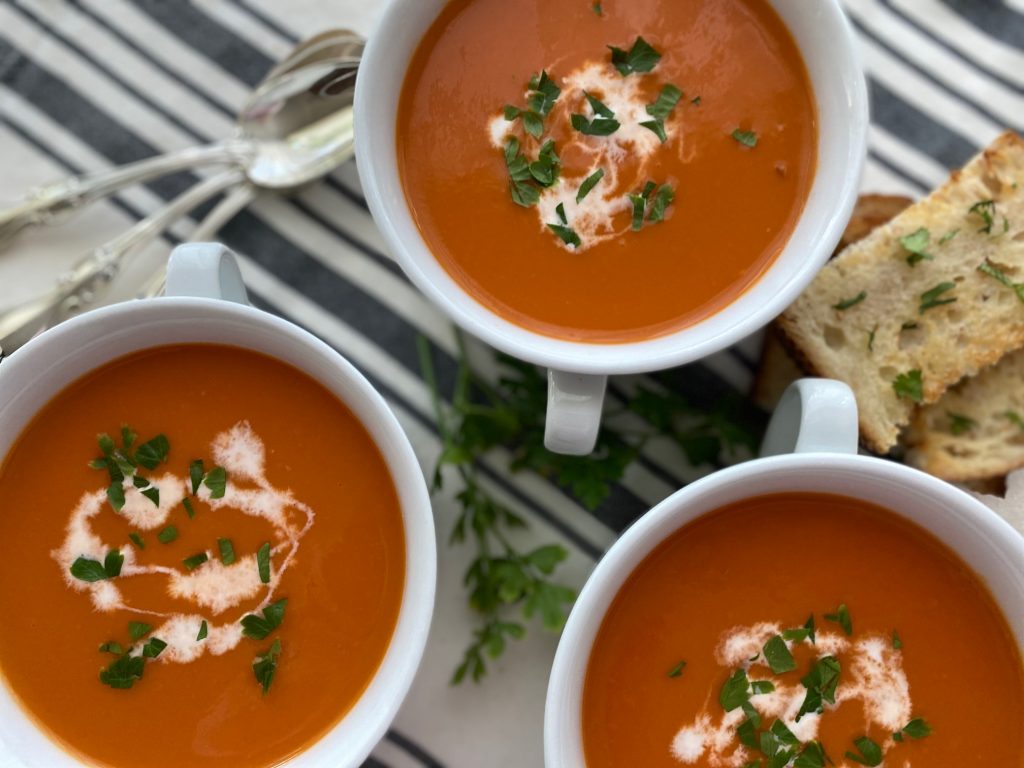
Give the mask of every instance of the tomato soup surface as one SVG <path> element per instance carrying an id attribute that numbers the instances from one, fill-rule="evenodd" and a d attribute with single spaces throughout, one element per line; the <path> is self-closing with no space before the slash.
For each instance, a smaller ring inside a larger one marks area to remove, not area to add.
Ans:
<path id="1" fill-rule="evenodd" d="M 251 351 L 214 345 L 174 345 L 132 354 L 90 373 L 58 394 L 23 431 L 0 469 L 0 540 L 6 544 L 0 563 L 0 668 L 4 681 L 28 713 L 67 750 L 89 764 L 137 768 L 275 765 L 311 745 L 354 705 L 381 664 L 397 621 L 405 569 L 404 531 L 397 494 L 383 458 L 359 420 L 332 394 L 299 370 Z M 104 461 L 111 457 L 136 461 L 135 477 L 114 484 Z M 107 490 L 116 484 L 125 498 L 118 512 Z M 110 435 L 109 454 L 98 444 L 97 433 Z M 260 620 L 244 629 L 246 615 Z"/>
<path id="2" fill-rule="evenodd" d="M 605 0 L 451 0 L 423 38 L 408 68 L 397 117 L 398 164 L 408 203 L 431 252 L 455 280 L 488 309 L 536 333 L 586 342 L 626 342 L 663 335 L 699 322 L 733 302 L 770 266 L 790 236 L 810 190 L 817 154 L 816 108 L 804 63 L 787 29 L 765 0 Z M 612 55 L 625 57 L 628 75 L 617 70 Z M 585 180 L 601 175 L 579 201 Z M 637 198 L 641 198 L 639 228 L 634 229 Z M 647 44 L 659 58 L 642 57 Z M 537 177 L 525 166 L 539 161 Z"/>
<path id="3" fill-rule="evenodd" d="M 627 579 L 602 622 L 589 660 L 582 703 L 582 724 L 587 768 L 635 766 L 757 766 L 878 765 L 881 758 L 889 768 L 955 768 L 1024 765 L 1024 674 L 1020 653 L 1007 624 L 983 583 L 957 556 L 927 532 L 884 509 L 845 497 L 814 494 L 779 494 L 744 500 L 697 519 L 659 545 Z M 792 749 L 790 758 L 769 764 L 766 751 Z M 807 696 L 829 689 L 817 708 Z M 808 701 L 810 714 L 799 715 Z"/>

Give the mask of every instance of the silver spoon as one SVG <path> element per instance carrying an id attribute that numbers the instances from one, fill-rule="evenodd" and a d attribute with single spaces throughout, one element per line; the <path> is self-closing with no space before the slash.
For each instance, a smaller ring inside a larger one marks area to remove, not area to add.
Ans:
<path id="1" fill-rule="evenodd" d="M 286 189 L 303 183 L 312 155 L 321 155 L 325 164 L 333 164 L 340 145 L 349 145 L 342 136 L 346 130 L 343 108 L 351 105 L 363 39 L 347 30 L 330 30 L 300 44 L 288 57 L 272 69 L 248 99 L 238 115 L 236 136 L 207 146 L 187 148 L 106 171 L 75 177 L 31 190 L 24 201 L 0 213 L 0 245 L 27 226 L 50 223 L 61 214 L 82 207 L 121 188 L 184 169 L 209 165 L 242 166 L 253 183 L 266 188 Z M 336 119 L 303 145 L 281 140 L 300 129 L 332 115 Z"/>
<path id="2" fill-rule="evenodd" d="M 264 137 L 257 140 L 263 150 L 244 171 L 233 168 L 196 185 L 107 244 L 92 251 L 61 276 L 51 291 L 0 313 L 0 349 L 8 354 L 31 338 L 36 332 L 93 306 L 120 271 L 131 250 L 156 238 L 164 229 L 209 198 L 229 188 L 243 186 L 252 196 L 254 185 L 276 189 L 294 188 L 324 175 L 353 155 L 352 98 L 358 59 L 329 57 L 330 47 L 321 47 L 320 54 L 329 58 L 322 61 L 305 54 L 299 67 L 282 72 L 264 85 L 261 100 L 254 93 L 251 101 L 268 106 L 252 124 Z M 228 196 L 236 214 L 244 197 L 240 189 Z M 312 122 L 304 124 L 294 114 L 299 113 Z M 273 130 L 284 131 L 295 129 L 275 137 Z M 153 290 L 153 280 L 145 290 Z"/>

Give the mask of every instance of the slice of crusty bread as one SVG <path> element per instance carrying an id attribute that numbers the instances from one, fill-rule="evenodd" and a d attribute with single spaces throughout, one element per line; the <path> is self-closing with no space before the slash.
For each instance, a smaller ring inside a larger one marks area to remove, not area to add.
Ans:
<path id="1" fill-rule="evenodd" d="M 761 355 L 751 393 L 753 401 L 764 410 L 770 411 L 774 409 L 786 388 L 791 382 L 801 377 L 804 373 L 785 348 L 776 324 L 772 322 L 765 331 Z M 874 194 L 860 195 L 855 205 L 850 219 L 834 252 L 833 257 L 849 245 L 860 240 L 877 227 L 887 222 L 914 202 L 910 197 Z"/>
<path id="2" fill-rule="evenodd" d="M 907 448 L 906 462 L 952 482 L 1000 476 L 1024 464 L 1024 349 L 1007 354 L 995 365 L 949 389 L 937 403 L 918 409 L 903 440 Z"/>
<path id="3" fill-rule="evenodd" d="M 1014 282 L 1024 281 L 1024 140 L 1008 131 L 936 191 L 850 247 L 829 263 L 779 320 L 780 327 L 810 372 L 848 382 L 857 397 L 862 439 L 870 448 L 883 453 L 895 445 L 901 428 L 908 423 L 916 401 L 912 396 L 896 394 L 896 377 L 921 375 L 920 403 L 934 403 L 948 387 L 996 362 L 1006 353 L 1024 345 L 1024 304 L 1013 289 L 977 269 L 988 261 Z M 931 258 L 908 264 L 910 253 L 899 240 L 922 229 L 930 234 L 924 250 Z M 953 286 L 936 298 L 957 300 L 922 311 L 925 296 L 945 282 Z M 994 220 L 986 233 L 982 215 L 969 209 L 987 199 L 995 202 Z M 863 300 L 841 311 L 833 306 L 864 292 Z"/>

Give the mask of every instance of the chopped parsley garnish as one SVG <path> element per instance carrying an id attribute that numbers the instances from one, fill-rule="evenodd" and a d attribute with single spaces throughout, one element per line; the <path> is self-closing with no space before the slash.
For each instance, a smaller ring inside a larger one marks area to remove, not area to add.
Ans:
<path id="1" fill-rule="evenodd" d="M 204 563 L 208 561 L 208 556 L 205 552 L 201 552 L 186 558 L 182 561 L 187 570 L 190 571 L 194 570 Z"/>
<path id="2" fill-rule="evenodd" d="M 130 541 L 140 550 L 145 550 L 145 543 L 140 534 L 136 532 L 130 532 L 129 537 Z"/>
<path id="3" fill-rule="evenodd" d="M 1002 416 L 1010 421 L 1018 427 L 1024 433 L 1024 417 L 1022 417 L 1016 412 L 1012 410 L 1008 410 L 1003 413 Z"/>
<path id="4" fill-rule="evenodd" d="M 529 162 L 521 153 L 519 141 L 514 137 L 510 137 L 505 145 L 504 154 L 506 165 L 510 178 L 509 186 L 512 199 L 517 204 L 524 207 L 530 207 L 538 202 L 540 194 L 539 188 L 534 184 Z"/>
<path id="5" fill-rule="evenodd" d="M 603 16 L 603 11 L 602 4 L 599 0 L 595 0 L 592 4 L 592 9 L 595 14 L 599 16 Z"/>
<path id="6" fill-rule="evenodd" d="M 690 103 L 698 107 L 701 103 L 701 97 L 698 95 L 691 99 Z"/>
<path id="7" fill-rule="evenodd" d="M 833 765 L 833 761 L 827 756 L 821 743 L 817 741 L 813 741 L 804 745 L 804 749 L 799 755 L 793 764 L 793 768 L 825 768 L 826 764 Z"/>
<path id="8" fill-rule="evenodd" d="M 812 613 L 802 627 L 787 629 L 782 632 L 782 639 L 793 642 L 800 642 L 809 639 L 812 644 L 816 642 L 814 617 Z"/>
<path id="9" fill-rule="evenodd" d="M 634 231 L 638 231 L 642 228 L 645 214 L 648 222 L 654 223 L 663 220 L 665 211 L 674 199 L 674 190 L 667 184 L 660 187 L 649 181 L 639 193 L 627 195 L 632 204 L 632 222 L 631 226 Z M 646 208 L 650 203 L 650 209 Z"/>
<path id="10" fill-rule="evenodd" d="M 199 630 L 196 637 L 196 642 L 201 641 L 207 638 L 208 634 L 208 625 L 206 620 L 202 620 Z"/>
<path id="11" fill-rule="evenodd" d="M 873 327 L 868 333 L 868 337 L 867 348 L 869 351 L 873 351 L 873 346 L 878 326 Z"/>
<path id="12" fill-rule="evenodd" d="M 581 241 L 575 230 L 567 226 L 555 223 L 550 223 L 546 225 L 565 243 L 573 247 L 577 248 L 581 245 Z"/>
<path id="13" fill-rule="evenodd" d="M 518 118 L 522 119 L 523 127 L 526 132 L 538 140 L 544 131 L 543 120 L 550 112 L 561 93 L 560 89 L 548 75 L 545 70 L 539 76 L 535 75 L 529 80 L 527 103 L 527 109 L 521 109 L 512 105 L 506 105 L 503 110 L 505 119 L 511 122 Z"/>
<path id="14" fill-rule="evenodd" d="M 576 199 L 577 204 L 581 202 L 598 183 L 600 182 L 604 175 L 604 170 L 599 168 L 582 182 L 577 192 Z"/>
<path id="15" fill-rule="evenodd" d="M 210 499 L 219 499 L 225 496 L 227 476 L 226 471 L 223 467 L 215 466 L 204 478 L 203 483 L 210 491 Z"/>
<path id="16" fill-rule="evenodd" d="M 836 612 L 824 615 L 825 619 L 839 624 L 842 628 L 847 636 L 852 635 L 853 630 L 852 621 L 847 608 L 846 604 L 840 604 Z"/>
<path id="17" fill-rule="evenodd" d="M 882 763 L 883 757 L 883 753 L 881 747 L 875 742 L 867 736 L 863 736 L 854 740 L 854 744 L 859 753 L 848 751 L 844 755 L 851 760 L 862 765 L 871 766 L 878 766 Z"/>
<path id="18" fill-rule="evenodd" d="M 256 558 L 259 576 L 262 583 L 266 584 L 270 582 L 271 572 L 271 546 L 269 542 L 264 542 L 258 549 Z"/>
<path id="19" fill-rule="evenodd" d="M 863 290 L 852 298 L 842 299 L 832 306 L 832 308 L 842 311 L 850 308 L 856 305 L 862 301 L 867 297 L 867 292 Z"/>
<path id="20" fill-rule="evenodd" d="M 243 635 L 252 639 L 261 640 L 265 638 L 282 623 L 287 605 L 287 597 L 264 608 L 261 617 L 254 614 L 248 614 L 242 618 L 240 622 L 243 628 Z"/>
<path id="21" fill-rule="evenodd" d="M 104 653 L 110 653 L 116 655 L 121 655 L 125 652 L 123 648 L 117 641 L 108 641 L 99 646 L 98 651 Z"/>
<path id="22" fill-rule="evenodd" d="M 280 639 L 275 639 L 268 650 L 263 654 L 257 656 L 253 663 L 253 670 L 256 680 L 262 687 L 263 694 L 267 693 L 276 673 L 278 659 L 282 650 L 282 645 Z"/>
<path id="23" fill-rule="evenodd" d="M 673 188 L 666 184 L 659 187 L 651 204 L 647 218 L 648 222 L 658 222 L 663 220 L 666 209 L 674 201 L 674 192 Z"/>
<path id="24" fill-rule="evenodd" d="M 668 673 L 668 678 L 676 678 L 681 676 L 685 667 L 687 663 L 685 660 L 680 660 Z"/>
<path id="25" fill-rule="evenodd" d="M 236 561 L 236 557 L 233 545 L 230 539 L 220 538 L 217 541 L 220 555 L 220 559 L 223 565 L 227 566 L 232 564 Z"/>
<path id="26" fill-rule="evenodd" d="M 589 120 L 583 115 L 579 113 L 573 113 L 570 117 L 570 122 L 573 128 L 584 135 L 595 136 L 607 136 L 617 131 L 621 124 L 615 119 L 611 117 L 603 117 L 599 116 Z"/>
<path id="27" fill-rule="evenodd" d="M 535 181 L 543 187 L 549 187 L 557 180 L 560 172 L 560 161 L 555 151 L 555 144 L 553 140 L 547 140 L 538 153 L 538 159 L 529 165 L 530 174 Z"/>
<path id="28" fill-rule="evenodd" d="M 191 491 L 192 495 L 196 495 L 205 475 L 204 462 L 200 459 L 191 462 L 189 466 L 189 474 L 191 486 Z"/>
<path id="29" fill-rule="evenodd" d="M 968 210 L 968 215 L 974 214 L 980 217 L 983 222 L 983 226 L 976 231 L 983 233 L 991 234 L 992 228 L 996 214 L 996 204 L 994 200 L 990 199 L 986 200 L 981 200 L 973 204 Z"/>
<path id="30" fill-rule="evenodd" d="M 753 131 L 743 131 L 737 128 L 732 132 L 731 137 L 740 144 L 749 148 L 753 148 L 757 145 L 758 139 L 757 134 Z"/>
<path id="31" fill-rule="evenodd" d="M 825 656 L 816 661 L 807 675 L 800 680 L 806 691 L 805 698 L 795 718 L 797 723 L 804 714 L 822 713 L 824 708 L 824 702 L 835 703 L 835 695 L 841 669 L 840 662 L 833 656 Z"/>
<path id="32" fill-rule="evenodd" d="M 775 635 L 766 642 L 763 647 L 763 653 L 768 664 L 774 674 L 781 674 L 796 669 L 796 663 L 785 641 L 781 635 Z"/>
<path id="33" fill-rule="evenodd" d="M 920 295 L 921 301 L 919 308 L 919 315 L 930 309 L 957 301 L 957 297 L 938 298 L 944 293 L 955 288 L 955 283 L 951 282 L 942 282 Z"/>
<path id="34" fill-rule="evenodd" d="M 951 240 L 957 235 L 960 230 L 958 228 L 946 232 L 939 240 L 937 244 L 942 245 Z"/>
<path id="35" fill-rule="evenodd" d="M 946 414 L 950 422 L 950 433 L 956 436 L 962 435 L 971 429 L 977 426 L 977 422 L 973 419 L 965 415 L 947 411 Z"/>
<path id="36" fill-rule="evenodd" d="M 725 711 L 731 711 L 740 707 L 749 699 L 749 683 L 746 672 L 741 666 L 734 673 L 725 683 L 720 691 L 719 702 Z"/>
<path id="37" fill-rule="evenodd" d="M 897 631 L 894 630 L 892 633 L 892 648 L 895 650 L 901 650 L 903 647 L 903 643 L 901 638 Z"/>
<path id="38" fill-rule="evenodd" d="M 770 693 L 774 691 L 775 687 L 772 682 L 765 680 L 756 680 L 750 682 L 751 688 L 751 695 L 758 695 Z"/>
<path id="39" fill-rule="evenodd" d="M 167 643 L 159 638 L 155 637 L 151 638 L 143 645 L 142 654 L 144 658 L 155 658 L 159 656 L 162 651 L 166 648 Z"/>
<path id="40" fill-rule="evenodd" d="M 920 718 L 914 718 L 898 732 L 892 734 L 895 741 L 903 741 L 904 734 L 916 740 L 923 739 L 931 734 L 932 730 L 926 721 Z"/>
<path id="41" fill-rule="evenodd" d="M 178 538 L 178 531 L 175 525 L 169 525 L 160 531 L 157 536 L 158 540 L 159 541 L 164 544 L 168 544 L 174 541 Z"/>
<path id="42" fill-rule="evenodd" d="M 614 67 L 624 76 L 634 73 L 646 73 L 652 71 L 661 58 L 660 54 L 641 37 L 637 38 L 628 52 L 622 49 L 612 46 L 608 46 L 611 51 L 611 61 Z"/>
<path id="43" fill-rule="evenodd" d="M 133 621 L 128 624 L 129 630 L 129 636 L 133 642 L 138 640 L 150 633 L 153 628 L 150 624 L 143 622 L 137 622 Z"/>
<path id="44" fill-rule="evenodd" d="M 995 279 L 999 282 L 1013 290 L 1021 302 L 1024 302 L 1024 283 L 1015 283 L 1004 273 L 987 260 L 976 269 L 981 272 Z"/>
<path id="45" fill-rule="evenodd" d="M 159 489 L 151 486 L 149 480 L 141 476 L 137 472 L 139 465 L 150 470 L 155 469 L 161 461 L 165 461 L 169 452 L 169 442 L 162 433 L 131 451 L 138 435 L 125 424 L 121 429 L 122 448 L 118 448 L 111 437 L 105 433 L 97 434 L 97 442 L 102 454 L 89 462 L 89 466 L 94 469 L 106 470 L 111 480 L 106 492 L 108 501 L 115 512 L 120 512 L 125 505 L 124 485 L 125 479 L 131 479 L 133 486 L 159 507 Z"/>
<path id="46" fill-rule="evenodd" d="M 683 92 L 672 84 L 665 84 L 655 102 L 646 106 L 646 111 L 654 120 L 641 122 L 640 125 L 654 132 L 663 144 L 668 139 L 664 127 L 664 122 L 683 96 Z"/>
<path id="47" fill-rule="evenodd" d="M 906 258 L 907 263 L 912 267 L 922 260 L 931 260 L 934 258 L 924 250 L 928 246 L 930 239 L 930 234 L 928 229 L 922 227 L 911 233 L 899 238 L 898 242 L 909 254 Z"/>
<path id="48" fill-rule="evenodd" d="M 918 403 L 922 402 L 923 398 L 923 383 L 921 371 L 918 369 L 914 369 L 908 372 L 899 374 L 894 380 L 892 385 L 895 392 L 898 397 L 904 397 Z"/>
<path id="49" fill-rule="evenodd" d="M 157 436 L 139 446 L 135 453 L 135 458 L 138 463 L 148 470 L 156 469 L 159 464 L 167 460 L 170 448 L 168 440 L 163 434 L 158 434 Z"/>
<path id="50" fill-rule="evenodd" d="M 190 519 L 194 518 L 195 512 L 192 504 L 189 498 L 185 497 L 182 501 L 184 507 L 189 518 Z"/>
<path id="51" fill-rule="evenodd" d="M 122 655 L 114 661 L 106 668 L 99 673 L 99 678 L 102 683 L 116 689 L 130 689 L 136 681 L 142 678 L 145 663 L 145 659 L 141 656 Z"/>
<path id="52" fill-rule="evenodd" d="M 108 579 L 115 578 L 120 575 L 124 557 L 116 548 L 108 552 L 104 559 L 103 563 L 83 557 L 79 557 L 71 564 L 70 573 L 79 580 L 91 583 Z"/>

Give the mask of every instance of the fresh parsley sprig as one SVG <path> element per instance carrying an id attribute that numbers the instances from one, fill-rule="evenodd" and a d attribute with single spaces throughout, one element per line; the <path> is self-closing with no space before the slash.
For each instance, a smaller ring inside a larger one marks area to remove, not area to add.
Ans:
<path id="1" fill-rule="evenodd" d="M 170 449 L 169 442 L 165 435 L 160 434 L 132 450 L 137 440 L 137 434 L 127 425 L 122 425 L 120 432 L 121 440 L 121 447 L 117 447 L 113 439 L 106 433 L 97 434 L 97 442 L 102 454 L 89 462 L 90 468 L 108 471 L 110 482 L 106 492 L 108 501 L 115 512 L 120 512 L 125 505 L 124 480 L 130 479 L 134 487 L 159 507 L 159 489 L 139 473 L 140 466 L 148 470 L 154 470 L 167 459 Z"/>
<path id="2" fill-rule="evenodd" d="M 538 75 L 534 75 L 530 80 L 528 85 L 527 108 L 523 109 L 510 105 L 506 105 L 503 110 L 504 118 L 510 122 L 520 118 L 525 131 L 536 139 L 540 139 L 544 131 L 544 119 L 550 112 L 561 93 L 560 89 L 544 70 Z"/>
<path id="3" fill-rule="evenodd" d="M 650 130 L 656 134 L 662 143 L 668 141 L 664 126 L 665 121 L 683 96 L 683 91 L 671 84 L 665 84 L 655 102 L 645 107 L 647 113 L 652 116 L 652 120 L 641 122 L 640 125 Z"/>
<path id="4" fill-rule="evenodd" d="M 502 656 L 510 641 L 521 639 L 527 630 L 523 619 L 540 616 L 545 626 L 557 631 L 575 595 L 555 580 L 556 571 L 568 553 L 561 546 L 549 545 L 525 552 L 515 545 L 512 534 L 526 526 L 525 520 L 489 492 L 477 473 L 477 461 L 499 448 L 510 452 L 509 469 L 513 472 L 531 470 L 558 483 L 591 511 L 601 505 L 649 440 L 659 438 L 675 444 L 693 466 L 717 461 L 724 451 L 739 456 L 757 448 L 764 418 L 750 407 L 745 408 L 739 395 L 722 396 L 700 409 L 677 394 L 641 386 L 624 409 L 609 413 L 593 453 L 586 457 L 563 456 L 546 451 L 543 444 L 547 383 L 544 373 L 530 364 L 499 354 L 501 374 L 496 384 L 485 379 L 470 366 L 463 335 L 458 330 L 458 373 L 449 404 L 442 401 L 428 340 L 418 339 L 422 375 L 430 388 L 442 444 L 431 485 L 435 493 L 445 486 L 444 469 L 453 470 L 459 484 L 454 496 L 460 511 L 450 533 L 449 544 L 474 547 L 476 555 L 465 576 L 470 605 L 481 619 L 452 681 L 481 680 L 487 673 L 489 660 Z M 628 415 L 641 419 L 643 428 L 615 426 L 619 416 Z"/>

